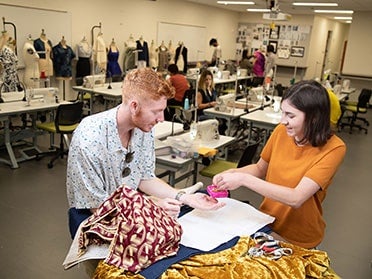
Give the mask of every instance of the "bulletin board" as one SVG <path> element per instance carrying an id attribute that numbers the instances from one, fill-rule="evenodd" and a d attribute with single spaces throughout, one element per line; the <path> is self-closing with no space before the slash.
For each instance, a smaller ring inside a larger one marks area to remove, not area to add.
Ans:
<path id="1" fill-rule="evenodd" d="M 158 28 L 157 41 L 159 46 L 163 40 L 167 47 L 170 41 L 172 41 L 174 47 L 177 48 L 179 41 L 183 42 L 188 51 L 188 55 L 187 60 L 191 62 L 201 61 L 205 59 L 205 48 L 207 44 L 206 37 L 206 27 L 182 24 L 162 22 L 158 22 Z"/>
<path id="2" fill-rule="evenodd" d="M 16 28 L 16 36 L 17 42 L 16 42 L 18 62 L 18 67 L 23 67 L 24 65 L 22 54 L 23 45 L 27 41 L 29 36 L 33 39 L 37 39 L 40 35 L 43 29 L 47 37 L 52 43 L 53 46 L 58 44 L 61 40 L 63 35 L 68 44 L 71 44 L 71 35 L 72 31 L 71 16 L 67 11 L 61 11 L 48 9 L 44 9 L 0 3 L 0 17 L 5 18 L 5 22 L 13 23 Z M 15 38 L 12 24 L 7 24 L 3 27 L 3 19 L 1 22 L 1 30 L 6 30 L 10 37 Z"/>
<path id="3" fill-rule="evenodd" d="M 256 49 L 270 45 L 274 45 L 274 50 L 278 58 L 277 63 L 278 65 L 289 66 L 297 65 L 299 67 L 306 67 L 307 63 L 307 57 L 311 34 L 311 26 L 297 25 L 285 23 L 281 24 L 275 24 L 275 28 L 270 28 L 270 24 L 240 24 L 238 30 L 236 42 L 236 58 L 241 60 L 241 54 L 243 49 L 248 49 L 250 54 Z"/>

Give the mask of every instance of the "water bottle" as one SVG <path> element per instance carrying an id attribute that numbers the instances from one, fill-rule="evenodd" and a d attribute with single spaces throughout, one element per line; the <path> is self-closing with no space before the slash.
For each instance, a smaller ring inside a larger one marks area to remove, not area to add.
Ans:
<path id="1" fill-rule="evenodd" d="M 189 110 L 189 100 L 186 96 L 184 103 L 184 110 Z"/>

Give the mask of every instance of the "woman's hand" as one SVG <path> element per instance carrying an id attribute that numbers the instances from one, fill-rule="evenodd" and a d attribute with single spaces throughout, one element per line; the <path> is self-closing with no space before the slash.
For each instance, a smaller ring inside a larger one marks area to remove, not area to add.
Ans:
<path id="1" fill-rule="evenodd" d="M 216 210 L 226 205 L 222 202 L 206 194 L 200 193 L 195 193 L 193 194 L 185 194 L 181 197 L 181 201 L 189 206 L 193 208 L 204 210 Z"/>
<path id="2" fill-rule="evenodd" d="M 234 190 L 238 188 L 243 185 L 242 181 L 246 181 L 248 175 L 249 178 L 250 174 L 245 174 L 234 171 L 225 171 L 213 177 L 213 184 L 217 186 L 217 190 L 221 191 L 222 190 Z"/>

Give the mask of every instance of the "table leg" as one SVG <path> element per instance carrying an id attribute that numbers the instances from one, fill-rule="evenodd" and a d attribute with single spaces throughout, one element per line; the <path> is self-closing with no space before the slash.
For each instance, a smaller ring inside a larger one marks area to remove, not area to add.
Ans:
<path id="1" fill-rule="evenodd" d="M 19 168 L 16 158 L 14 154 L 10 140 L 10 123 L 9 119 L 8 119 L 4 121 L 4 134 L 5 144 L 10 160 L 10 164 L 12 168 Z"/>

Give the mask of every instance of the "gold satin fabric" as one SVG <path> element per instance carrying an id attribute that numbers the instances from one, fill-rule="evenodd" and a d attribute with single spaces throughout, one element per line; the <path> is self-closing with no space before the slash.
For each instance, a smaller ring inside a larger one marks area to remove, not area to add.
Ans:
<path id="1" fill-rule="evenodd" d="M 173 279 L 204 278 L 223 279 L 230 278 L 235 279 L 250 278 L 271 279 L 276 278 L 280 279 L 287 278 L 318 278 L 337 279 L 341 277 L 336 275 L 330 267 L 330 261 L 326 252 L 322 251 L 305 249 L 285 242 L 280 242 L 280 246 L 292 249 L 293 254 L 289 256 L 284 256 L 278 260 L 271 260 L 265 257 L 250 257 L 246 255 L 249 248 L 255 245 L 254 240 L 249 237 L 241 237 L 237 244 L 232 248 L 213 254 L 206 254 L 194 256 L 177 264 L 174 264 L 163 273 L 160 279 Z M 138 274 L 122 271 L 101 261 L 98 266 L 93 279 L 144 279 L 144 277 Z"/>

